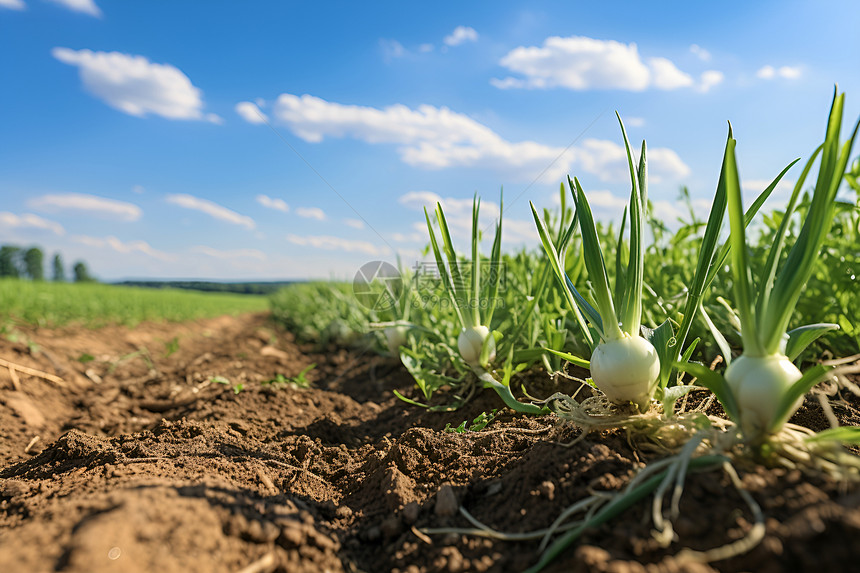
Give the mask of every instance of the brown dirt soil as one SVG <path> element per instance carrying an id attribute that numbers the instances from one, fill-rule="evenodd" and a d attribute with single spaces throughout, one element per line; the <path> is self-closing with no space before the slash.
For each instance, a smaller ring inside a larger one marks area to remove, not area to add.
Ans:
<path id="1" fill-rule="evenodd" d="M 596 490 L 619 490 L 646 460 L 618 431 L 590 435 L 571 448 L 559 446 L 578 434 L 552 416 L 534 418 L 503 412 L 482 432 L 450 433 L 443 429 L 500 406 L 498 398 L 486 391 L 458 413 L 435 413 L 402 404 L 391 392 L 395 389 L 412 396 L 412 381 L 393 359 L 339 349 L 323 352 L 294 344 L 292 336 L 273 327 L 264 314 L 172 325 L 146 323 L 136 328 L 34 330 L 21 327 L 15 341 L 0 339 L 0 359 L 62 376 L 63 386 L 19 371 L 16 390 L 7 368 L 0 369 L 0 572 L 129 572 L 441 572 L 522 571 L 537 560 L 537 542 L 505 542 L 453 534 L 424 537 L 417 529 L 470 525 L 456 512 L 459 505 L 499 531 L 526 531 L 546 527 L 568 506 Z M 680 538 L 663 550 L 651 536 L 650 497 L 582 538 L 546 571 L 849 571 L 860 561 L 860 490 L 855 486 L 787 470 L 766 470 L 752 466 L 740 469 L 744 485 L 763 508 L 768 522 L 765 541 L 744 556 L 700 566 L 675 558 L 681 548 L 709 549 L 741 538 L 751 527 L 750 511 L 721 471 L 690 475 L 675 528 Z M 263 386 L 278 373 L 291 378 L 313 362 L 318 366 L 307 374 L 313 388 Z M 811 427 L 827 427 L 816 400 L 809 400 L 794 420 Z M 842 423 L 859 424 L 857 400 L 832 402 Z M 546 396 L 555 389 L 538 382 L 531 392 Z"/>

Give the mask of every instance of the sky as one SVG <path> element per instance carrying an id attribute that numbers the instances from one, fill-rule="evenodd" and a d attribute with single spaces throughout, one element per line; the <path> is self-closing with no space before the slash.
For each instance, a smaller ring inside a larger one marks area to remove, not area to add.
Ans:
<path id="1" fill-rule="evenodd" d="M 635 149 L 646 139 L 653 213 L 671 226 L 685 210 L 678 200 L 681 185 L 689 186 L 696 210 L 705 216 L 716 186 L 728 125 L 732 122 L 745 197 L 761 190 L 790 160 L 808 157 L 822 139 L 834 84 L 847 93 L 846 123 L 860 116 L 860 34 L 860 3 L 849 0 L 824 2 L 502 2 L 351 2 L 75 0 L 0 0 L 0 243 L 42 247 L 47 257 L 59 252 L 67 265 L 82 258 L 99 280 L 148 279 L 279 280 L 352 277 L 365 262 L 379 260 L 414 265 L 428 239 L 423 211 L 441 200 L 458 246 L 466 250 L 472 196 L 482 196 L 482 227 L 491 231 L 504 188 L 504 245 L 509 249 L 539 244 L 528 204 L 551 208 L 558 204 L 558 185 L 569 174 L 580 179 L 598 219 L 618 219 L 629 191 L 623 142 L 615 111 L 621 115 Z M 784 201 L 802 166 L 795 166 L 771 201 Z"/>

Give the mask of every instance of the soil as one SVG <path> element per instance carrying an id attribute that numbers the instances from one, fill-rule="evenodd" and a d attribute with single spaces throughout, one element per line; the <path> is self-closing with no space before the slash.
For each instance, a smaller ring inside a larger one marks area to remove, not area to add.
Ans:
<path id="1" fill-rule="evenodd" d="M 178 324 L 144 324 L 131 328 L 45 330 L 23 327 L 0 341 L 0 359 L 62 377 L 62 384 L 16 370 L 15 382 L 6 367 L 0 369 L 0 571 L 17 572 L 359 572 L 519 572 L 537 562 L 537 541 L 501 541 L 452 533 L 428 536 L 419 529 L 471 526 L 457 511 L 460 506 L 498 531 L 521 532 L 547 527 L 568 506 L 597 490 L 618 491 L 649 458 L 619 431 L 590 434 L 571 447 L 563 447 L 579 433 L 551 416 L 536 418 L 501 411 L 483 432 L 452 433 L 444 430 L 502 405 L 488 390 L 458 412 L 431 412 L 400 402 L 392 391 L 414 396 L 412 380 L 395 360 L 365 352 L 297 345 L 291 334 L 277 329 L 263 313 Z M 704 550 L 734 542 L 748 532 L 754 517 L 723 471 L 708 471 L 688 476 L 674 542 L 664 549 L 653 538 L 649 498 L 585 535 L 545 571 L 849 571 L 860 560 L 860 487 L 795 470 L 738 467 L 744 485 L 766 515 L 766 538 L 744 556 L 700 565 L 678 558 L 681 548 Z M 843 424 L 860 424 L 857 398 L 833 396 L 830 402 Z M 794 421 L 818 429 L 828 426 L 817 399 L 809 399 Z M 289 384 L 262 384 L 279 374 L 293 378 L 311 364 L 309 389 Z M 535 380 L 529 392 L 546 397 L 556 389 L 547 380 Z"/>

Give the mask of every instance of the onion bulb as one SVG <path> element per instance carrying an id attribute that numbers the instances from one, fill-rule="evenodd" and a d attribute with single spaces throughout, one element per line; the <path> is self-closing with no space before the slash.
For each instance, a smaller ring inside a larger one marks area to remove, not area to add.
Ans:
<path id="1" fill-rule="evenodd" d="M 731 389 L 737 403 L 742 431 L 749 440 L 757 441 L 770 432 L 778 430 L 782 425 L 802 404 L 803 398 L 799 398 L 782 420 L 775 419 L 780 399 L 790 386 L 802 377 L 802 373 L 785 355 L 776 354 L 767 356 L 752 356 L 742 355 L 731 363 L 725 373 L 726 382 Z"/>
<path id="2" fill-rule="evenodd" d="M 621 338 L 599 343 L 595 348 L 591 357 L 590 366 L 592 379 L 599 390 L 603 392 L 611 402 L 618 404 L 635 403 L 641 411 L 647 410 L 651 400 L 652 391 L 660 372 L 660 362 L 656 350 L 652 344 L 640 336 L 631 336 L 625 333 Z"/>
<path id="3" fill-rule="evenodd" d="M 407 343 L 407 335 L 408 327 L 401 325 L 386 327 L 384 333 L 389 351 L 394 356 L 399 356 L 400 354 L 399 347 Z"/>
<path id="4" fill-rule="evenodd" d="M 480 356 L 486 339 L 491 335 L 487 326 L 481 325 L 475 326 L 463 329 L 458 337 L 458 349 L 461 356 L 468 365 L 475 367 L 480 366 Z M 495 357 L 495 349 L 492 349 L 488 358 L 491 362 Z"/>

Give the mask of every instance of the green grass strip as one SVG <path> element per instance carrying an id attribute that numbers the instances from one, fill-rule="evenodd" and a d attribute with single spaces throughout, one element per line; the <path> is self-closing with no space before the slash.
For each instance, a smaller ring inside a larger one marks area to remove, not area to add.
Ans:
<path id="1" fill-rule="evenodd" d="M 169 321 L 174 322 L 213 317 L 221 315 L 266 311 L 269 307 L 269 296 L 202 292 L 177 289 L 151 289 L 95 283 L 64 283 L 33 281 L 3 278 L 0 282 L 0 317 L 6 320 L 18 321 L 43 327 L 54 327 L 76 324 L 94 328 L 114 324 L 133 326 L 143 321 Z"/>

